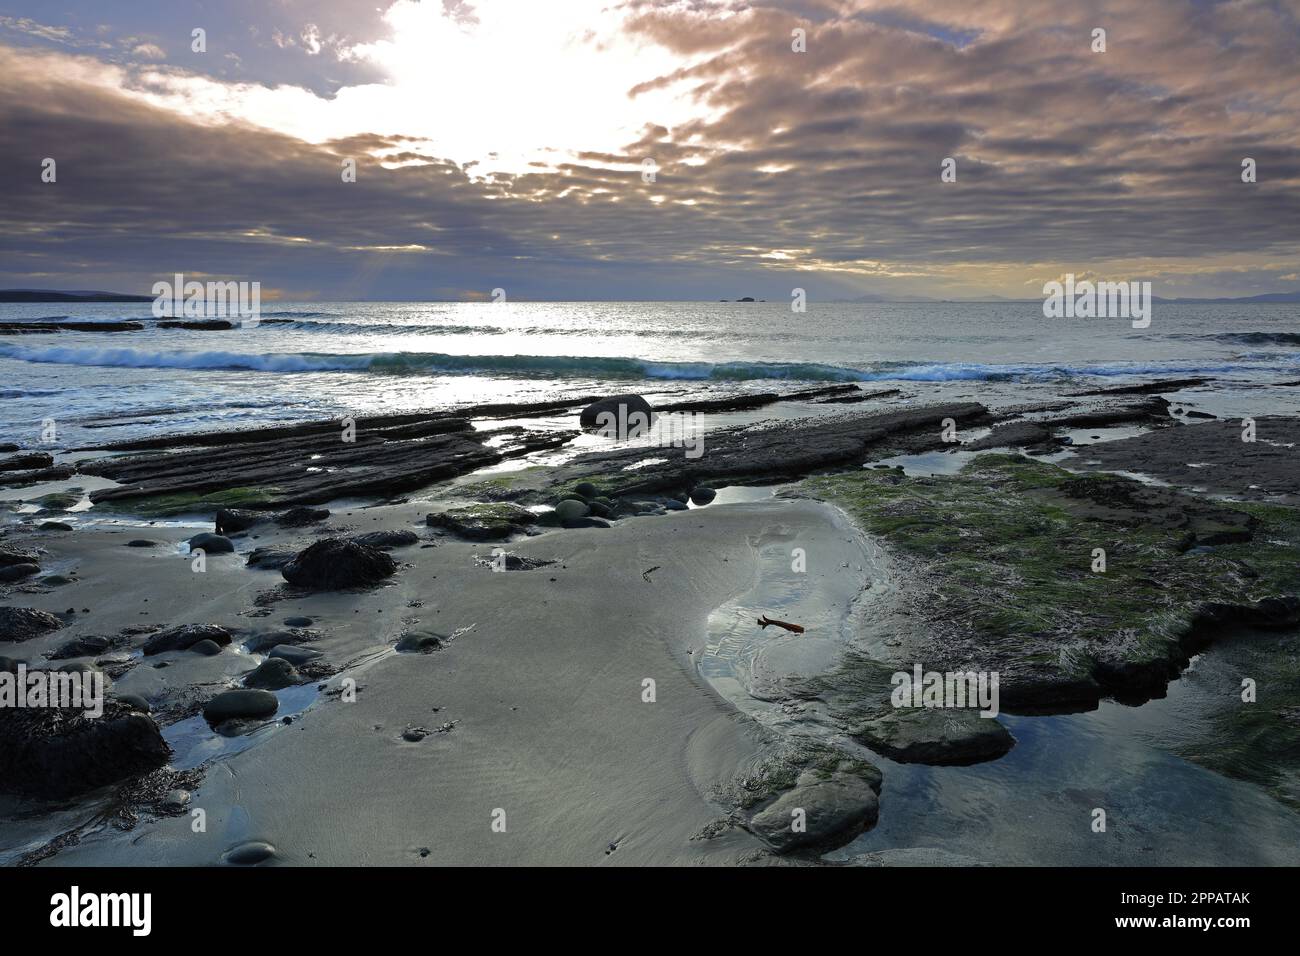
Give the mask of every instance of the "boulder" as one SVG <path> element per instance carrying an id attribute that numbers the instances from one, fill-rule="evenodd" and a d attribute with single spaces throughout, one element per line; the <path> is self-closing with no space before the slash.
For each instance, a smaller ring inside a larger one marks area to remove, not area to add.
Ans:
<path id="1" fill-rule="evenodd" d="M 899 708 L 857 725 L 851 730 L 851 736 L 873 750 L 901 763 L 961 766 L 996 759 L 1006 754 L 1014 745 L 1015 739 L 997 719 L 980 717 L 976 710 L 949 708 Z"/>
<path id="2" fill-rule="evenodd" d="M 191 550 L 201 549 L 208 554 L 233 553 L 235 549 L 232 541 L 225 536 L 211 533 L 203 532 L 189 539 L 188 544 Z"/>
<path id="3" fill-rule="evenodd" d="M 45 799 L 62 799 L 161 767 L 172 755 L 153 718 L 113 699 L 105 701 L 103 715 L 88 719 L 81 710 L 50 708 L 0 708 L 0 789 Z"/>
<path id="4" fill-rule="evenodd" d="M 355 535 L 348 539 L 362 545 L 383 550 L 393 548 L 413 545 L 419 541 L 418 535 L 414 532 L 407 529 L 378 531 Z"/>
<path id="5" fill-rule="evenodd" d="M 221 645 L 210 639 L 204 639 L 193 644 L 189 649 L 192 652 L 205 656 L 215 656 L 221 653 Z"/>
<path id="6" fill-rule="evenodd" d="M 716 490 L 706 486 L 700 485 L 694 488 L 690 494 L 690 501 L 698 506 L 706 505 L 710 503 L 715 499 L 717 494 Z"/>
<path id="7" fill-rule="evenodd" d="M 280 570 L 296 557 L 296 551 L 266 547 L 259 547 L 250 552 L 245 566 L 263 570 Z"/>
<path id="8" fill-rule="evenodd" d="M 15 582 L 37 574 L 41 571 L 37 564 L 13 564 L 11 565 L 0 566 L 0 583 Z"/>
<path id="9" fill-rule="evenodd" d="M 0 549 L 0 567 L 30 564 L 37 564 L 40 558 L 36 551 L 29 549 L 4 547 Z"/>
<path id="10" fill-rule="evenodd" d="M 202 641 L 210 640 L 221 647 L 231 642 L 231 635 L 225 628 L 212 624 L 186 624 L 160 631 L 149 638 L 143 646 L 143 654 L 148 655 L 188 649 Z"/>
<path id="11" fill-rule="evenodd" d="M 214 725 L 230 719 L 259 719 L 273 716 L 278 709 L 278 698 L 268 690 L 258 689 L 242 689 L 223 692 L 208 702 L 203 709 L 203 715 L 208 722 Z"/>
<path id="12" fill-rule="evenodd" d="M 297 527 L 318 522 L 330 516 L 330 510 L 301 506 L 291 508 L 275 517 L 275 522 L 282 527 Z"/>
<path id="13" fill-rule="evenodd" d="M 258 524 L 269 520 L 269 516 L 262 512 L 240 509 L 223 509 L 218 510 L 215 517 L 215 532 L 219 535 L 225 535 L 246 530 Z"/>
<path id="14" fill-rule="evenodd" d="M 801 784 L 783 794 L 773 803 L 753 816 L 747 828 L 780 853 L 829 846 L 844 842 L 875 823 L 879 809 L 878 795 L 868 782 L 850 774 L 835 773 L 827 780 Z M 794 825 L 797 820 L 802 820 L 803 830 L 797 830 Z"/>
<path id="15" fill-rule="evenodd" d="M 537 522 L 537 516 L 527 509 L 512 503 L 499 502 L 463 507 L 428 515 L 425 521 L 429 526 L 443 528 L 461 537 L 476 541 L 501 541 Z"/>
<path id="16" fill-rule="evenodd" d="M 0 641 L 11 642 L 21 642 L 50 632 L 63 626 L 63 621 L 48 612 L 29 608 L 4 606 L 0 608 Z"/>
<path id="17" fill-rule="evenodd" d="M 580 414 L 580 425 L 584 428 L 596 428 L 600 426 L 602 413 L 610 413 L 614 416 L 618 428 L 625 425 L 629 427 L 635 426 L 639 420 L 630 418 L 636 413 L 644 414 L 648 423 L 652 418 L 653 410 L 649 403 L 642 396 L 634 394 L 626 394 L 601 399 L 587 406 Z M 620 438 L 627 436 L 619 434 Z"/>
<path id="18" fill-rule="evenodd" d="M 588 516 L 590 512 L 589 506 L 581 501 L 569 500 L 563 500 L 556 505 L 555 512 L 561 522 L 570 521 Z"/>
<path id="19" fill-rule="evenodd" d="M 271 658 L 264 661 L 244 678 L 245 687 L 258 689 L 277 690 L 290 686 L 298 681 L 298 673 L 290 662 L 282 658 Z"/>
<path id="20" fill-rule="evenodd" d="M 296 667 L 307 663 L 322 656 L 321 652 L 307 648 L 288 644 L 274 646 L 268 653 L 268 659 L 274 659 L 283 660 Z"/>
<path id="21" fill-rule="evenodd" d="M 374 585 L 395 573 L 397 569 L 395 562 L 388 554 L 371 547 L 351 541 L 335 538 L 327 538 L 312 544 L 282 568 L 282 576 L 293 586 L 315 590 L 337 590 Z"/>

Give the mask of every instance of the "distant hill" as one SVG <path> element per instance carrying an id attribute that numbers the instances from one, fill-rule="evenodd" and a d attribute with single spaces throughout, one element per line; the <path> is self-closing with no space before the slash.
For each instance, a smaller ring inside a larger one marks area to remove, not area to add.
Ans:
<path id="1" fill-rule="evenodd" d="M 1287 292 L 1262 294 L 1243 297 L 1231 297 L 1209 298 L 1198 297 L 1178 298 L 1168 298 L 1153 296 L 1153 301 L 1171 303 L 1194 304 L 1237 304 L 1260 303 L 1300 303 L 1300 290 Z"/>
<path id="2" fill-rule="evenodd" d="M 111 303 L 126 302 L 153 302 L 155 297 L 110 292 L 82 290 L 71 291 L 32 289 L 0 289 L 0 303 L 54 303 L 63 302 L 86 303 L 107 302 Z"/>

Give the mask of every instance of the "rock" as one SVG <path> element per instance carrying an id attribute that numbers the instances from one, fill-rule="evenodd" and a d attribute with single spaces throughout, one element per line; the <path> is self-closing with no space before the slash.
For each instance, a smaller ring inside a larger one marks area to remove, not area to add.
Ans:
<path id="1" fill-rule="evenodd" d="M 293 645 L 275 645 L 268 654 L 268 659 L 278 659 L 283 660 L 296 667 L 307 663 L 322 656 L 321 652 L 314 650 Z"/>
<path id="2" fill-rule="evenodd" d="M 1053 437 L 1051 429 L 1039 423 L 1027 421 L 1017 421 L 998 425 L 986 436 L 961 446 L 963 451 L 980 451 L 988 449 L 1006 447 L 1032 447 L 1050 443 Z"/>
<path id="3" fill-rule="evenodd" d="M 37 552 L 29 549 L 7 548 L 0 548 L 0 567 L 34 564 L 39 563 L 39 556 Z"/>
<path id="4" fill-rule="evenodd" d="M 98 656 L 113 646 L 113 641 L 105 637 L 88 635 L 74 638 L 62 645 L 53 652 L 46 656 L 51 660 L 65 660 L 80 657 Z"/>
<path id="5" fill-rule="evenodd" d="M 158 546 L 160 542 L 148 539 L 133 539 L 125 543 L 127 547 L 138 548 L 153 548 Z"/>
<path id="6" fill-rule="evenodd" d="M 152 709 L 147 700 L 142 696 L 134 694 L 118 694 L 113 698 L 125 706 L 137 711 L 144 713 L 150 713 Z"/>
<path id="7" fill-rule="evenodd" d="M 0 789 L 46 799 L 62 799 L 161 767 L 172 755 L 153 718 L 109 698 L 100 717 L 88 718 L 79 710 L 52 708 L 0 708 Z"/>
<path id="8" fill-rule="evenodd" d="M 587 406 L 580 414 L 580 425 L 584 428 L 597 428 L 601 423 L 602 413 L 612 413 L 615 418 L 616 426 L 625 425 L 630 428 L 640 420 L 630 418 L 635 413 L 643 413 L 648 423 L 653 413 L 652 407 L 641 395 L 629 394 L 603 398 Z"/>
<path id="9" fill-rule="evenodd" d="M 0 459 L 0 471 L 17 471 L 50 468 L 53 464 L 53 458 L 50 454 L 37 452 L 22 454 Z"/>
<path id="10" fill-rule="evenodd" d="M 246 530 L 258 524 L 269 520 L 269 516 L 263 512 L 239 509 L 223 509 L 217 511 L 215 517 L 215 532 L 219 535 L 225 535 Z"/>
<path id="11" fill-rule="evenodd" d="M 400 652 L 407 652 L 430 653 L 441 648 L 446 636 L 427 631 L 415 630 L 406 633 L 398 641 L 395 649 Z"/>
<path id="12" fill-rule="evenodd" d="M 878 794 L 867 782 L 853 775 L 835 773 L 828 780 L 801 784 L 781 795 L 775 802 L 752 817 L 747 828 L 780 853 L 801 849 L 823 847 L 845 842 L 875 823 L 879 809 Z M 792 826 L 798 815 L 797 810 L 803 810 L 804 832 L 797 832 Z"/>
<path id="13" fill-rule="evenodd" d="M 296 553 L 290 550 L 272 548 L 268 547 L 259 547 L 250 552 L 246 562 L 246 566 L 262 570 L 280 570 L 296 557 Z"/>
<path id="14" fill-rule="evenodd" d="M 215 725 L 229 719 L 259 719 L 273 716 L 278 709 L 278 698 L 270 691 L 259 689 L 243 689 L 226 691 L 216 696 L 204 706 L 203 714 L 208 723 Z"/>
<path id="15" fill-rule="evenodd" d="M 40 572 L 39 566 L 35 564 L 14 564 L 0 567 L 0 582 L 13 582 L 30 577 Z"/>
<path id="16" fill-rule="evenodd" d="M 525 508 L 511 503 L 499 502 L 488 504 L 479 504 L 427 515 L 426 522 L 429 526 L 443 528 L 463 538 L 478 541 L 498 541 L 508 539 L 511 535 L 536 522 L 538 517 Z"/>
<path id="17" fill-rule="evenodd" d="M 222 858 L 225 863 L 233 865 L 256 865 L 274 857 L 277 849 L 271 844 L 264 841 L 249 841 L 237 845 L 226 852 Z"/>
<path id="18" fill-rule="evenodd" d="M 180 810 L 187 806 L 191 800 L 191 795 L 189 791 L 182 789 L 173 789 L 166 794 L 161 802 L 162 806 L 170 810 Z"/>
<path id="19" fill-rule="evenodd" d="M 287 659 L 276 657 L 264 661 L 244 678 L 245 687 L 271 690 L 278 690 L 295 684 L 298 679 L 297 671 Z"/>
<path id="20" fill-rule="evenodd" d="M 589 514 L 590 508 L 583 502 L 571 500 L 565 500 L 558 503 L 555 508 L 555 512 L 560 521 L 563 522 L 585 517 Z"/>
<path id="21" fill-rule="evenodd" d="M 592 500 L 588 506 L 592 516 L 605 519 L 611 519 L 615 516 L 612 508 L 598 501 Z"/>
<path id="22" fill-rule="evenodd" d="M 0 672 L 15 674 L 17 673 L 17 668 L 20 662 L 16 659 L 5 656 L 0 656 Z"/>
<path id="23" fill-rule="evenodd" d="M 712 502 L 716 498 L 717 492 L 712 488 L 702 485 L 698 485 L 690 492 L 690 501 L 699 506 L 706 505 Z"/>
<path id="24" fill-rule="evenodd" d="M 0 641 L 19 642 L 40 636 L 62 627 L 63 623 L 60 619 L 47 612 L 30 608 L 4 606 L 0 608 Z"/>
<path id="25" fill-rule="evenodd" d="M 38 530 L 45 531 L 73 531 L 73 526 L 64 522 L 58 521 L 45 521 L 38 526 Z"/>
<path id="26" fill-rule="evenodd" d="M 186 624 L 160 631 L 149 638 L 143 646 L 143 654 L 150 655 L 171 651 L 185 650 L 204 640 L 210 640 L 221 646 L 231 643 L 231 635 L 224 627 L 211 624 Z"/>
<path id="27" fill-rule="evenodd" d="M 299 645 L 315 639 L 315 634 L 295 628 L 296 629 L 271 631 L 255 635 L 244 643 L 249 652 L 259 653 L 267 649 L 272 649 L 280 645 Z"/>
<path id="28" fill-rule="evenodd" d="M 595 484 L 589 482 L 581 482 L 575 485 L 574 491 L 584 499 L 590 499 L 598 497 L 599 491 Z"/>
<path id="29" fill-rule="evenodd" d="M 590 517 L 583 517 L 567 520 L 562 522 L 562 527 L 568 529 L 591 528 L 603 528 L 608 529 L 611 525 L 606 521 L 601 519 Z"/>
<path id="30" fill-rule="evenodd" d="M 663 503 L 663 508 L 669 511 L 684 511 L 689 510 L 687 504 L 672 498 L 667 498 Z"/>
<path id="31" fill-rule="evenodd" d="M 58 574 L 54 574 L 42 578 L 38 583 L 51 587 L 62 586 L 71 583 L 71 579 L 64 575 Z"/>
<path id="32" fill-rule="evenodd" d="M 232 540 L 222 535 L 204 532 L 189 539 L 188 544 L 192 551 L 200 549 L 209 554 L 233 553 L 235 549 Z"/>
<path id="33" fill-rule="evenodd" d="M 960 766 L 996 759 L 1006 754 L 1014 745 L 1015 739 L 996 718 L 982 718 L 976 710 L 947 708 L 899 708 L 856 726 L 849 732 L 853 738 L 874 750 L 901 763 Z"/>
<path id="34" fill-rule="evenodd" d="M 286 618 L 283 622 L 285 626 L 293 628 L 302 628 L 309 627 L 314 623 L 312 618 L 303 616 Z"/>
<path id="35" fill-rule="evenodd" d="M 328 538 L 317 542 L 301 552 L 282 569 L 283 578 L 294 586 L 316 590 L 336 590 L 373 585 L 394 574 L 398 568 L 392 558 L 382 551 L 351 541 L 335 538 Z"/>
<path id="36" fill-rule="evenodd" d="M 419 539 L 415 532 L 405 529 L 400 530 L 378 531 L 352 536 L 349 540 L 370 547 L 385 550 L 390 548 L 408 546 L 417 543 Z"/>
<path id="37" fill-rule="evenodd" d="M 189 651 L 205 656 L 215 656 L 221 653 L 221 646 L 211 639 L 204 639 L 190 646 Z"/>
<path id="38" fill-rule="evenodd" d="M 274 518 L 275 522 L 282 527 L 298 527 L 322 521 L 330 516 L 330 510 L 301 506 L 288 509 Z"/>

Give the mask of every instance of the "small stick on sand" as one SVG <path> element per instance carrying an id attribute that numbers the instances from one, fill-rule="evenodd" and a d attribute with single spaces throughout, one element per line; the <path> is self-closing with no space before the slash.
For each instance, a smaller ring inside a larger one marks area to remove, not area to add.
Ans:
<path id="1" fill-rule="evenodd" d="M 768 625 L 774 625 L 782 628 L 794 633 L 804 633 L 805 629 L 803 626 L 772 619 L 765 615 L 756 620 L 760 627 L 765 629 Z"/>
<path id="2" fill-rule="evenodd" d="M 654 566 L 642 572 L 642 576 L 644 580 L 648 583 L 652 583 L 650 579 L 649 575 L 655 571 L 660 569 L 661 566 Z"/>

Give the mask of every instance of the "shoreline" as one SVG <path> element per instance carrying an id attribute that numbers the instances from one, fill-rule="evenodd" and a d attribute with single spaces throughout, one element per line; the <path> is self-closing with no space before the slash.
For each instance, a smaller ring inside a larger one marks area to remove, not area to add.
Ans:
<path id="1" fill-rule="evenodd" d="M 1295 418 L 1261 417 L 1266 440 L 1250 450 L 1251 489 L 1226 474 L 1207 494 L 1160 487 L 1187 455 L 1230 462 L 1237 436 L 1230 422 L 1191 422 L 1163 395 L 1188 383 L 1155 381 L 1016 406 L 852 402 L 857 385 L 752 397 L 677 399 L 678 408 L 736 413 L 737 424 L 715 423 L 703 458 L 649 453 L 645 444 L 593 450 L 586 438 L 527 425 L 575 406 L 542 403 L 480 407 L 500 424 L 455 410 L 372 418 L 335 460 L 336 422 L 165 438 L 0 472 L 0 481 L 42 506 L 6 524 L 0 549 L 37 569 L 5 583 L 3 603 L 50 613 L 51 631 L 0 645 L 14 659 L 104 670 L 118 698 L 151 711 L 172 751 L 169 767 L 148 771 L 46 820 L 7 826 L 7 862 L 200 864 L 232 862 L 640 864 L 820 862 L 890 865 L 948 852 L 874 827 L 898 800 L 896 779 L 941 781 L 963 766 L 987 788 L 1024 758 L 1011 727 L 1057 726 L 1072 741 L 1070 717 L 939 723 L 875 710 L 887 669 L 921 658 L 969 667 L 981 646 L 940 627 L 944 640 L 916 641 L 916 603 L 955 566 L 947 557 L 918 577 L 916 561 L 961 551 L 963 536 L 1003 526 L 996 509 L 1038 507 L 1045 488 L 1104 480 L 1107 498 L 1059 532 L 1086 535 L 1113 521 L 1178 556 L 1195 533 L 1186 580 L 1195 585 L 1200 551 L 1230 562 L 1255 532 L 1286 538 L 1299 492 L 1288 449 Z M 1029 680 L 1007 684 L 1013 714 L 1109 709 L 1130 664 L 1102 659 L 1095 688 L 1075 672 L 1043 670 L 1031 632 L 980 663 Z M 287 565 L 327 538 L 380 565 L 379 577 L 334 591 L 288 586 Z M 216 695 L 256 672 L 281 674 L 273 717 L 216 725 L 201 714 Z M 1234 757 L 1191 756 L 1227 776 L 1197 779 L 1206 801 L 1234 799 L 1215 780 L 1245 779 L 1290 800 L 1228 725 L 1204 726 Z M 735 617 L 744 679 L 727 693 L 698 667 L 728 625 L 719 615 Z M 919 508 L 940 508 L 942 540 L 898 534 L 889 510 L 902 492 Z M 1190 672 L 1183 663 L 1158 679 L 1165 649 L 1134 664 L 1131 688 L 1147 701 Z M 309 455 L 324 466 L 296 492 L 246 483 Z M 782 570 L 795 540 L 817 561 L 835 557 L 851 577 L 798 578 Z M 752 612 L 781 617 L 783 607 L 812 629 L 803 639 L 745 635 Z M 829 413 L 754 421 L 754 406 L 830 403 Z M 204 537 L 206 568 L 196 574 L 185 541 L 216 515 Z M 57 520 L 116 507 L 127 500 L 121 525 Z M 1216 612 L 1224 623 L 1248 623 L 1258 594 Z M 814 833 L 791 839 L 790 810 L 813 810 Z M 1299 593 L 1300 583 L 1269 563 L 1260 582 Z M 948 864 L 1004 862 L 967 844 Z M 862 602 L 884 564 L 894 565 L 881 600 Z M 1112 477 L 1138 464 L 1154 477 L 1143 484 Z M 1289 832 L 1292 818 L 1282 805 L 1266 825 Z M 190 832 L 193 810 L 209 812 L 206 833 Z M 504 573 L 493 572 L 494 547 L 511 553 Z M 576 437 L 578 447 L 558 461 L 539 463 Z M 1015 561 L 997 556 L 987 571 L 1003 574 Z M 641 701 L 645 678 L 655 680 L 655 703 Z M 506 832 L 491 829 L 496 809 L 506 810 Z M 67 494 L 88 474 L 99 488 Z M 945 421 L 957 423 L 958 442 L 944 440 Z M 855 570 L 852 549 L 876 555 Z"/>

